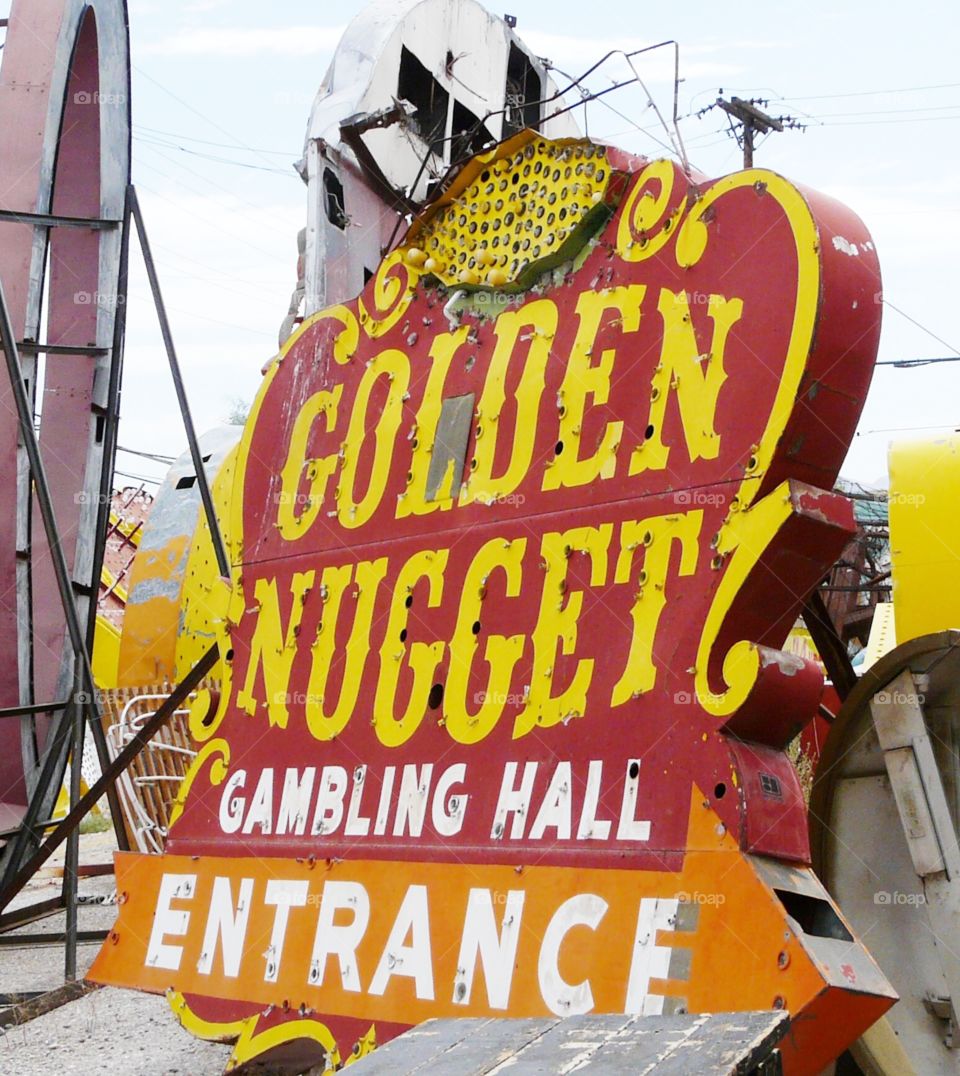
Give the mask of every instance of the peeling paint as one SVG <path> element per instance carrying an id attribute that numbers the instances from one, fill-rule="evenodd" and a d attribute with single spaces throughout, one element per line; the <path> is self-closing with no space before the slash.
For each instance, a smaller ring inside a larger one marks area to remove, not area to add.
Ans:
<path id="1" fill-rule="evenodd" d="M 860 252 L 857 245 L 844 237 L 838 235 L 833 237 L 832 242 L 835 249 L 852 257 L 858 257 Z"/>

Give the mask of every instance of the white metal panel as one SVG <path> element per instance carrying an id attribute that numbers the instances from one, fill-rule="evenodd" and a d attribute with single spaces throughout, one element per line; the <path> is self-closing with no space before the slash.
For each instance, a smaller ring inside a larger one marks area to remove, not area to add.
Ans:
<path id="1" fill-rule="evenodd" d="M 396 230 L 398 238 L 405 231 L 396 207 L 369 183 L 350 148 L 342 143 L 340 123 L 353 116 L 374 114 L 394 106 L 400 95 L 399 78 L 403 49 L 407 49 L 449 97 L 442 142 L 432 155 L 412 120 L 369 131 L 362 137 L 388 182 L 418 204 L 426 198 L 430 182 L 445 173 L 453 159 L 451 136 L 455 102 L 484 122 L 494 142 L 503 136 L 507 70 L 511 45 L 523 52 L 549 96 L 557 90 L 546 69 L 502 19 L 492 15 L 474 0 L 379 0 L 363 10 L 348 26 L 322 83 L 311 112 L 301 170 L 308 185 L 308 216 L 305 265 L 305 315 L 358 294 L 366 274 L 376 267 Z M 343 188 L 347 228 L 340 228 L 325 212 L 324 169 L 332 169 Z M 579 135 L 576 119 L 569 113 L 540 125 L 544 133 L 554 138 Z"/>

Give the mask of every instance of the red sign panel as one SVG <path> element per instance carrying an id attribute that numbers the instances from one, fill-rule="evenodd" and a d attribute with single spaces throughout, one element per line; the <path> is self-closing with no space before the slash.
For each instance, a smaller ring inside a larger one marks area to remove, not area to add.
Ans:
<path id="1" fill-rule="evenodd" d="M 129 904 L 97 967 L 101 978 L 190 995 L 177 1003 L 195 1028 L 279 1006 L 255 1035 L 244 1025 L 249 1054 L 307 1035 L 329 1052 L 360 1049 L 430 1015 L 789 1007 L 800 1012 L 832 982 L 798 933 L 791 971 L 779 963 L 789 912 L 751 857 L 807 863 L 806 818 L 800 787 L 782 748 L 816 709 L 822 684 L 817 669 L 778 651 L 803 601 L 847 542 L 853 520 L 848 503 L 830 492 L 869 383 L 879 330 L 877 260 L 864 226 L 844 208 L 758 169 L 711 182 L 586 144 L 533 141 L 526 135 L 471 166 L 399 251 L 388 256 L 359 299 L 309 319 L 269 371 L 239 447 L 230 528 L 243 553 L 222 622 L 223 689 L 217 705 L 193 715 L 193 733 L 203 744 L 163 860 L 120 864 Z M 854 945 L 857 989 L 832 1040 L 821 1025 L 818 1065 L 891 1002 L 870 957 Z M 782 885 L 828 901 L 805 870 L 793 868 Z M 570 210 L 590 178 L 589 208 Z M 718 963 L 738 989 L 719 986 Z"/>

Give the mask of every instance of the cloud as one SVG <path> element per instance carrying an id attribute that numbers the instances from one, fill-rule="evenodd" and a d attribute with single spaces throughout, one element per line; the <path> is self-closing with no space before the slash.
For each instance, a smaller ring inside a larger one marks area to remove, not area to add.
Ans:
<path id="1" fill-rule="evenodd" d="M 232 58 L 267 54 L 293 56 L 305 56 L 334 50 L 344 31 L 344 26 L 317 26 L 302 25 L 279 27 L 237 27 L 185 29 L 156 41 L 141 46 L 140 53 L 169 56 L 216 56 Z"/>

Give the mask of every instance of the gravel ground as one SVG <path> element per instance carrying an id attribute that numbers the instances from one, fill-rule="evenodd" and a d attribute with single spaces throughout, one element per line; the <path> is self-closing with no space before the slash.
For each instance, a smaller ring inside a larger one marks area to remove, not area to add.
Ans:
<path id="1" fill-rule="evenodd" d="M 230 1046 L 198 1040 L 179 1026 L 164 997 L 105 987 L 22 1025 L 0 1033 L 0 1073 L 19 1076 L 106 1073 L 112 1076 L 208 1076 L 220 1076 L 230 1053 Z"/>
<path id="2" fill-rule="evenodd" d="M 223 1072 L 231 1047 L 202 1041 L 180 1028 L 164 997 L 105 987 L 20 1026 L 0 1030 L 0 1076 L 19 1076 L 104 1073 L 110 1076 L 218 1076 Z M 0 947 L 0 994 L 48 990 L 63 986 L 64 952 L 62 944 Z M 87 900 L 78 907 L 78 922 L 81 930 L 109 929 L 116 917 L 113 875 L 79 879 L 79 894 Z M 47 871 L 31 881 L 10 906 L 10 910 L 54 897 L 60 892 L 61 879 L 51 876 L 50 868 L 63 865 L 62 848 L 49 860 Z M 110 863 L 116 845 L 113 832 L 83 834 L 80 839 L 80 863 Z M 16 929 L 18 935 L 63 931 L 65 924 L 64 912 Z M 94 960 L 100 942 L 78 945 L 78 972 L 82 975 Z"/>

